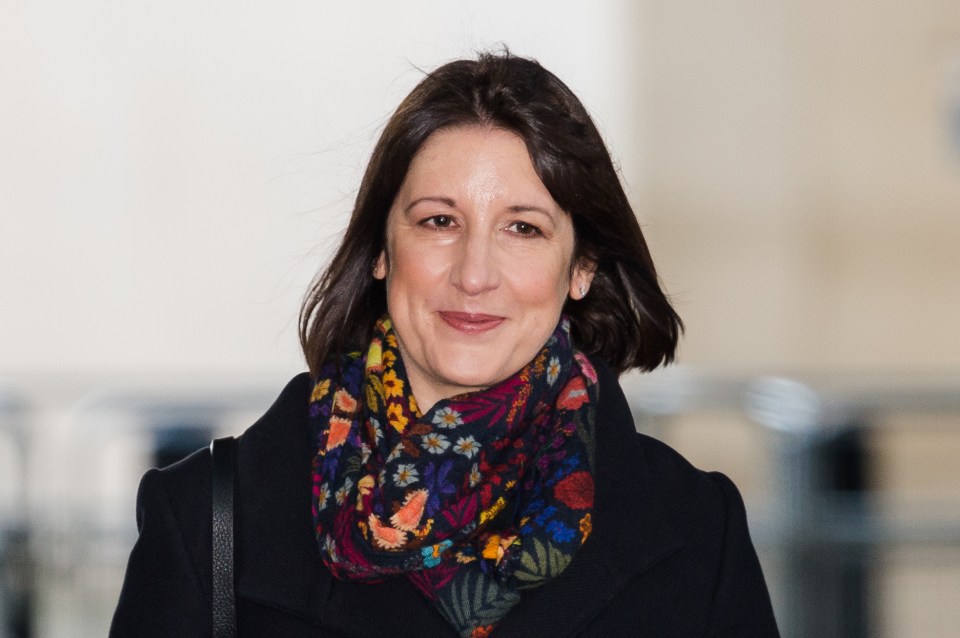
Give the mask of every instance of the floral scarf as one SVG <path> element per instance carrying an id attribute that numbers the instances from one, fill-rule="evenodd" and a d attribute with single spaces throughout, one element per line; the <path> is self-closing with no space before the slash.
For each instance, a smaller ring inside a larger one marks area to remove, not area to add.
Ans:
<path id="1" fill-rule="evenodd" d="M 313 465 L 313 517 L 324 563 L 336 578 L 370 583 L 405 574 L 463 637 L 487 636 L 520 597 L 519 591 L 538 586 L 560 574 L 590 533 L 594 493 L 594 411 L 597 396 L 596 373 L 584 355 L 571 348 L 569 319 L 564 318 L 536 357 L 516 374 L 488 389 L 444 399 L 422 414 L 409 387 L 391 321 L 386 317 L 378 322 L 365 357 L 356 352 L 323 368 L 314 388 L 309 409 L 317 453 Z"/>

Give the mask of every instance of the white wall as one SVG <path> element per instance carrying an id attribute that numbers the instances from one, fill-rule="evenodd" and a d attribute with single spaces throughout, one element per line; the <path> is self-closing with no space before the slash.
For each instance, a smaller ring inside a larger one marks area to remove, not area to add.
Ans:
<path id="1" fill-rule="evenodd" d="M 957 141 L 960 71 L 960 3 L 955 1 L 863 2 L 856 0 L 795 0 L 761 3 L 750 0 L 644 0 L 638 26 L 638 65 L 644 117 L 638 122 L 643 160 L 638 172 L 639 209 L 656 232 L 650 244 L 689 328 L 680 360 L 724 370 L 838 372 L 859 376 L 880 372 L 906 379 L 923 371 L 956 374 L 960 366 L 960 145 Z"/>
<path id="2" fill-rule="evenodd" d="M 338 3 L 285 1 L 268 3 L 205 2 L 124 3 L 99 0 L 83 1 L 6 1 L 0 21 L 0 381 L 47 376 L 267 372 L 283 375 L 303 369 L 296 338 L 296 318 L 301 296 L 345 224 L 362 167 L 383 121 L 426 68 L 504 42 L 516 53 L 537 57 L 576 90 L 595 115 L 627 167 L 633 161 L 617 141 L 629 138 L 633 120 L 630 90 L 633 62 L 630 2 L 372 2 Z"/>

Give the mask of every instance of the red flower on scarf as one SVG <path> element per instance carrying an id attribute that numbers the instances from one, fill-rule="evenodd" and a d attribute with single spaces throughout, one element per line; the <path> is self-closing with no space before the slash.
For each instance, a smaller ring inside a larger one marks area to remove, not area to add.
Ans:
<path id="1" fill-rule="evenodd" d="M 576 410 L 589 400 L 583 377 L 578 375 L 572 378 L 567 384 L 561 392 L 557 404 L 562 408 L 570 410 Z"/>
<path id="2" fill-rule="evenodd" d="M 554 496 L 565 505 L 573 509 L 587 509 L 593 507 L 594 497 L 594 484 L 591 475 L 585 471 L 578 471 L 569 475 L 557 483 L 554 487 Z"/>

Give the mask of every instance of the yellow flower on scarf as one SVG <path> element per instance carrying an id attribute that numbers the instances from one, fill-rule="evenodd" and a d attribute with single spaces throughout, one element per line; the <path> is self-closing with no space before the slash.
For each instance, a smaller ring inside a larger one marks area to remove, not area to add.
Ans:
<path id="1" fill-rule="evenodd" d="M 502 537 L 497 534 L 491 535 L 481 553 L 485 559 L 492 560 L 497 564 L 501 561 L 505 554 L 507 549 L 513 544 L 517 537 L 516 535 L 507 535 Z"/>
<path id="2" fill-rule="evenodd" d="M 387 406 L 387 416 L 389 424 L 399 433 L 403 433 L 408 423 L 408 418 L 403 413 L 402 407 L 398 404 L 391 404 Z"/>
<path id="3" fill-rule="evenodd" d="M 480 517 L 480 523 L 481 525 L 494 518 L 503 510 L 506 505 L 506 501 L 504 497 L 500 496 L 493 504 L 490 508 L 481 512 Z"/>
<path id="4" fill-rule="evenodd" d="M 376 377 L 369 377 L 370 382 L 366 384 L 365 391 L 367 406 L 370 411 L 375 413 L 378 409 L 378 404 L 384 400 L 382 385 Z"/>
<path id="5" fill-rule="evenodd" d="M 325 380 L 315 386 L 312 393 L 310 401 L 314 402 L 318 401 L 328 394 L 331 383 L 329 379 L 325 379 Z"/>
<path id="6" fill-rule="evenodd" d="M 403 393 L 404 384 L 402 380 L 398 378 L 394 370 L 388 370 L 383 376 L 383 383 L 387 398 L 401 397 Z"/>
<path id="7" fill-rule="evenodd" d="M 394 352 L 390 350 L 382 353 L 382 359 L 384 368 L 391 368 L 397 360 L 396 356 Z"/>

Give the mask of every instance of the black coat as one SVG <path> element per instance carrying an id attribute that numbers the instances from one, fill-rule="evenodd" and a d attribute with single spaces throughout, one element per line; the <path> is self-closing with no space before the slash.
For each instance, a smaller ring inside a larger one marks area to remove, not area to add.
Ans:
<path id="1" fill-rule="evenodd" d="M 526 591 L 495 632 L 494 637 L 631 636 L 778 636 L 770 600 L 747 528 L 743 503 L 733 483 L 721 474 L 700 472 L 665 444 L 636 433 L 628 405 L 612 371 L 598 364 L 600 394 L 596 433 L 596 499 L 592 534 L 562 574 L 538 589 Z M 324 567 L 312 528 L 310 479 L 312 457 L 307 416 L 311 382 L 304 373 L 292 379 L 270 410 L 239 438 L 236 553 L 238 621 L 240 636 L 348 636 L 393 637 L 456 636 L 452 628 L 405 577 L 372 586 L 335 580 Z M 211 635 L 211 499 L 209 454 L 205 449 L 164 470 L 150 470 L 141 481 L 137 502 L 138 541 L 132 551 L 110 635 L 114 637 L 186 637 Z"/>

